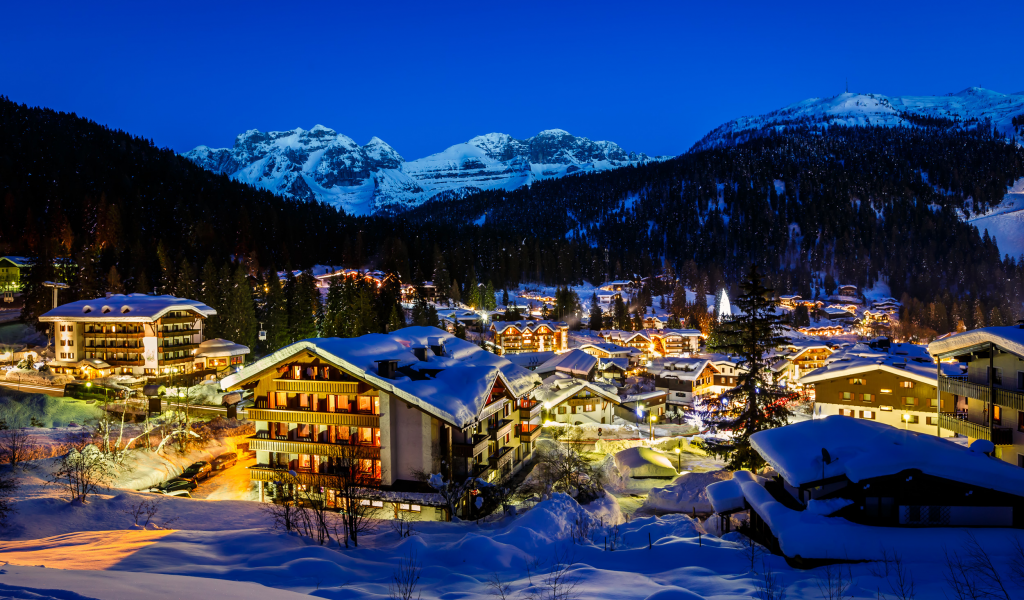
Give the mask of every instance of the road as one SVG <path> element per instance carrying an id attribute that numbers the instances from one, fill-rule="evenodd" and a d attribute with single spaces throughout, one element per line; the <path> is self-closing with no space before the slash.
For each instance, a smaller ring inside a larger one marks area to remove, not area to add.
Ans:
<path id="1" fill-rule="evenodd" d="M 5 387 L 25 392 L 46 394 L 55 397 L 64 397 L 64 387 L 45 386 L 34 384 L 11 382 L 0 379 L 0 387 Z M 201 416 L 225 416 L 227 412 L 227 408 L 220 406 L 208 406 L 203 405 L 192 407 L 193 412 Z M 148 401 L 144 399 L 132 399 L 127 402 L 141 407 L 148 407 Z M 239 411 L 238 416 L 241 420 L 247 417 L 245 409 Z M 169 407 L 169 403 L 163 402 L 164 411 Z"/>

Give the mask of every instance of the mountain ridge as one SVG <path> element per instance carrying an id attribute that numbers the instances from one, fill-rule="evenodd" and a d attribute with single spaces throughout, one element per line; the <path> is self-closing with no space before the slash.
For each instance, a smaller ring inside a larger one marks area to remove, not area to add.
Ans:
<path id="1" fill-rule="evenodd" d="M 397 212 L 420 205 L 436 195 L 457 190 L 498 189 L 510 190 L 536 181 L 578 173 L 608 170 L 667 158 L 626 151 L 615 143 L 574 136 L 565 130 L 549 129 L 523 140 L 498 132 L 481 135 L 426 157 L 409 161 L 376 135 L 362 147 L 351 138 L 318 123 L 313 128 L 266 132 L 251 129 L 239 134 L 231 148 L 212 148 L 203 144 L 182 155 L 208 170 L 296 199 L 321 201 L 344 208 L 349 214 L 367 214 Z"/>

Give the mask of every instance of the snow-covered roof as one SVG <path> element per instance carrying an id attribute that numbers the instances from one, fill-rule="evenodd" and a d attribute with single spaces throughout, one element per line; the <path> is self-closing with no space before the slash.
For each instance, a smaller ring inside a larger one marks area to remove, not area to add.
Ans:
<path id="1" fill-rule="evenodd" d="M 556 373 L 555 375 L 546 379 L 543 385 L 533 391 L 532 397 L 543 404 L 546 409 L 550 409 L 565 400 L 574 396 L 579 392 L 588 391 L 597 396 L 618 404 L 620 399 L 614 386 L 584 380 L 572 377 L 563 373 Z"/>
<path id="2" fill-rule="evenodd" d="M 72 302 L 57 307 L 40 316 L 39 320 L 43 322 L 70 321 L 92 321 L 115 320 L 121 322 L 153 322 L 172 311 L 190 311 L 205 317 L 216 315 L 216 310 L 198 301 L 166 295 L 135 294 L 114 294 L 108 297 Z"/>
<path id="3" fill-rule="evenodd" d="M 476 421 L 485 411 L 485 406 L 495 381 L 501 381 L 513 396 L 522 397 L 542 381 L 537 375 L 475 345 L 434 327 L 408 327 L 388 334 L 369 334 L 355 338 L 317 338 L 304 340 L 288 345 L 221 381 L 222 388 L 228 390 L 303 351 L 307 351 L 343 368 L 377 388 L 410 402 L 426 412 L 461 428 Z M 377 360 L 396 360 L 400 369 L 393 380 L 379 376 Z M 444 345 L 443 356 L 437 356 L 428 347 L 440 339 Z M 426 347 L 426 361 L 419 361 L 413 351 L 412 347 Z M 418 375 L 415 379 L 401 372 L 409 368 Z"/>
<path id="4" fill-rule="evenodd" d="M 805 384 L 831 380 L 837 377 L 849 376 L 879 371 L 893 374 L 930 385 L 936 385 L 936 362 L 927 357 L 913 356 L 906 354 L 866 353 L 842 352 L 842 358 L 828 362 L 825 366 L 814 370 L 800 378 L 800 383 Z M 961 375 L 959 365 L 944 363 L 940 365 L 945 376 Z"/>
<path id="5" fill-rule="evenodd" d="M 655 359 L 646 371 L 658 377 L 665 378 L 674 378 L 681 381 L 686 380 L 693 380 L 698 378 L 707 366 L 711 365 L 713 369 L 717 370 L 709 359 L 705 358 L 666 358 L 662 359 Z"/>
<path id="6" fill-rule="evenodd" d="M 656 390 L 627 396 L 623 401 L 625 403 L 644 402 L 657 399 L 667 398 L 668 392 L 664 390 L 660 391 Z"/>
<path id="7" fill-rule="evenodd" d="M 35 259 L 27 257 L 21 256 L 14 256 L 8 255 L 6 256 L 0 257 L 0 261 L 1 260 L 5 259 L 13 263 L 18 267 L 30 267 L 34 265 Z"/>
<path id="8" fill-rule="evenodd" d="M 1004 326 L 1002 327 L 989 327 L 962 332 L 933 342 L 928 345 L 928 352 L 935 356 L 947 356 L 963 349 L 986 344 L 992 344 L 1005 351 L 1024 358 L 1024 329 L 1017 326 Z"/>
<path id="9" fill-rule="evenodd" d="M 598 358 L 583 351 L 578 349 L 574 349 L 567 352 L 556 355 L 536 368 L 535 372 L 541 375 L 555 371 L 565 372 L 580 377 L 586 377 L 598 362 Z"/>
<path id="10" fill-rule="evenodd" d="M 528 369 L 533 370 L 555 356 L 554 351 L 546 351 L 542 352 L 528 352 L 508 354 L 503 355 L 504 358 L 517 365 Z"/>
<path id="11" fill-rule="evenodd" d="M 542 320 L 537 321 L 510 321 L 492 322 L 492 329 L 499 334 L 504 332 L 508 329 L 513 328 L 521 332 L 529 331 L 534 333 L 543 326 L 555 331 L 568 326 L 565 323 Z"/>
<path id="12" fill-rule="evenodd" d="M 615 367 L 625 371 L 629 371 L 629 359 L 624 357 L 612 357 L 600 359 L 598 369 L 602 371 Z"/>
<path id="13" fill-rule="evenodd" d="M 626 354 L 630 355 L 640 353 L 637 349 L 630 347 L 623 346 L 609 342 L 603 343 L 590 343 L 580 346 L 579 349 L 593 348 L 611 354 Z"/>
<path id="14" fill-rule="evenodd" d="M 196 356 L 201 357 L 214 358 L 244 355 L 249 353 L 250 349 L 246 346 L 223 339 L 219 338 L 215 338 L 204 341 L 198 346 Z"/>
<path id="15" fill-rule="evenodd" d="M 628 477 L 672 477 L 678 474 L 672 460 L 665 454 L 648 447 L 633 447 L 618 452 L 613 456 L 614 463 L 621 474 Z"/>
<path id="16" fill-rule="evenodd" d="M 837 415 L 753 433 L 750 438 L 752 446 L 790 485 L 799 486 L 843 475 L 854 483 L 877 477 L 897 474 L 910 469 L 917 469 L 926 474 L 1024 497 L 1024 470 L 1008 463 L 936 436 L 911 432 L 878 422 Z M 827 450 L 832 460 L 823 470 L 822 448 Z"/>

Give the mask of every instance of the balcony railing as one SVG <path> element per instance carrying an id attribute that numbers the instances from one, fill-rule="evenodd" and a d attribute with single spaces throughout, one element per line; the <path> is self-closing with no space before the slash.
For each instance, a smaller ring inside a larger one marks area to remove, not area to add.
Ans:
<path id="1" fill-rule="evenodd" d="M 535 442 L 540 437 L 541 431 L 540 425 L 536 424 L 521 424 L 516 428 L 517 436 L 523 444 Z"/>
<path id="2" fill-rule="evenodd" d="M 497 440 L 503 437 L 507 434 L 511 432 L 513 420 L 503 419 L 496 422 L 494 426 L 488 428 L 488 434 L 492 440 Z"/>
<path id="3" fill-rule="evenodd" d="M 358 394 L 358 382 L 348 382 L 324 380 L 288 379 L 274 379 L 277 391 L 283 392 L 302 393 L 339 394 Z"/>
<path id="4" fill-rule="evenodd" d="M 267 421 L 324 425 L 380 428 L 380 416 L 366 413 L 332 412 L 316 411 L 303 407 L 295 409 L 277 408 L 262 408 L 257 401 L 257 407 L 248 410 L 248 419 L 252 421 Z"/>
<path id="5" fill-rule="evenodd" d="M 250 480 L 267 482 L 291 480 L 289 467 L 284 465 L 254 465 L 249 468 Z M 309 485 L 329 483 L 331 477 L 340 477 L 339 473 L 328 471 L 314 473 L 308 469 L 295 471 L 295 478 L 300 484 Z M 372 487 L 380 484 L 380 478 L 367 475 L 363 476 L 357 476 L 356 480 L 351 482 L 361 486 Z"/>
<path id="6" fill-rule="evenodd" d="M 471 443 L 453 443 L 452 447 L 454 456 L 461 458 L 471 458 L 480 455 L 487 447 L 490 439 L 488 435 L 484 434 L 477 434 L 471 439 Z"/>
<path id="7" fill-rule="evenodd" d="M 491 471 L 491 466 L 489 462 L 485 463 L 481 462 L 474 466 L 471 472 L 471 477 L 476 478 L 486 478 L 487 474 Z"/>
<path id="8" fill-rule="evenodd" d="M 490 456 L 488 461 L 491 467 L 497 471 L 500 471 L 511 464 L 514 455 L 513 448 L 507 446 L 498 449 L 495 453 Z"/>
<path id="9" fill-rule="evenodd" d="M 989 440 L 995 445 L 1013 445 L 1013 433 L 1011 428 L 999 427 L 990 428 L 984 425 L 965 420 L 957 413 L 939 413 L 939 427 L 975 439 Z"/>
<path id="10" fill-rule="evenodd" d="M 945 392 L 976 399 L 986 402 L 990 401 L 989 387 L 984 384 L 973 383 L 957 377 L 948 377 L 942 376 L 940 380 L 940 389 Z M 995 404 L 1011 410 L 1024 411 L 1024 393 L 994 386 Z"/>
<path id="11" fill-rule="evenodd" d="M 369 459 L 380 459 L 380 446 L 356 444 L 320 442 L 316 441 L 276 440 L 267 439 L 258 433 L 250 438 L 249 449 L 257 451 L 261 450 L 291 454 L 308 454 L 321 456 Z"/>
<path id="12" fill-rule="evenodd" d="M 520 403 L 519 411 L 520 419 L 526 421 L 531 420 L 541 414 L 543 404 L 537 401 L 527 400 Z"/>

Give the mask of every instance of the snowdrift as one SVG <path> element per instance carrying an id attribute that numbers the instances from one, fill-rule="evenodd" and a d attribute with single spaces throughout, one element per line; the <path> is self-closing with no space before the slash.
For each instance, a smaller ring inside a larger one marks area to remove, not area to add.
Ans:
<path id="1" fill-rule="evenodd" d="M 672 461 L 668 456 L 650 448 L 640 447 L 627 449 L 614 454 L 615 465 L 622 476 L 635 478 L 648 477 L 675 477 L 677 473 Z"/>

